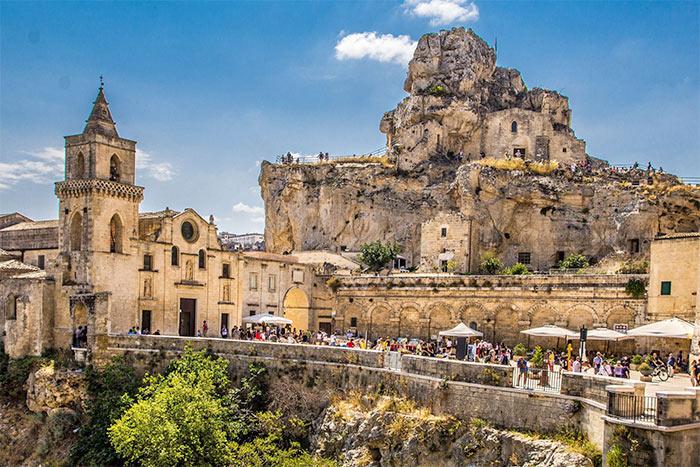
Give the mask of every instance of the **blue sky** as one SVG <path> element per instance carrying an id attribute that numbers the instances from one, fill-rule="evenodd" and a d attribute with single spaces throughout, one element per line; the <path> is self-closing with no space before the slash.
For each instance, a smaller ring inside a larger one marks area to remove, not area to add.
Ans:
<path id="1" fill-rule="evenodd" d="M 139 161 L 137 183 L 147 188 L 141 211 L 192 207 L 205 217 L 213 213 L 220 229 L 235 232 L 263 231 L 263 206 L 257 183 L 260 162 L 290 151 L 307 155 L 322 151 L 337 154 L 363 153 L 383 146 L 385 139 L 378 129 L 380 118 L 406 95 L 402 88 L 412 44 L 423 34 L 454 26 L 470 27 L 492 45 L 498 37 L 498 65 L 520 69 L 527 86 L 555 89 L 570 97 L 575 135 L 586 140 L 588 153 L 615 163 L 648 162 L 683 176 L 700 176 L 700 31 L 698 2 L 494 2 L 459 0 L 410 0 L 400 1 L 73 3 L 0 2 L 0 212 L 18 211 L 35 219 L 57 218 L 57 204 L 52 183 L 63 178 L 63 136 L 82 132 L 103 74 L 106 93 L 120 136 L 138 141 Z"/>

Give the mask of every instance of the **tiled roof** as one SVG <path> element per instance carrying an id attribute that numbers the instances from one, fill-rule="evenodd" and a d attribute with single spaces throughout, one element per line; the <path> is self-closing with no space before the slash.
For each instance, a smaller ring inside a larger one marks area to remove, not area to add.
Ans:
<path id="1" fill-rule="evenodd" d="M 22 222 L 3 229 L 3 232 L 23 230 L 40 229 L 57 228 L 59 220 L 46 220 L 44 221 Z"/>
<path id="2" fill-rule="evenodd" d="M 0 262 L 0 270 L 7 271 L 38 271 L 39 268 L 21 262 L 15 259 L 3 261 Z"/>

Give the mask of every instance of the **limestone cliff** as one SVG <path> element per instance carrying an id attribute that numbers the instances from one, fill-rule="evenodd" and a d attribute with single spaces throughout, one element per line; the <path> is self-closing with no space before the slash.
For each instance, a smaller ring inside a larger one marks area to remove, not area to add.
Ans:
<path id="1" fill-rule="evenodd" d="M 516 263 L 517 252 L 531 251 L 534 269 L 546 269 L 555 265 L 557 252 L 580 252 L 596 260 L 614 252 L 629 251 L 633 240 L 638 240 L 640 256 L 648 255 L 648 242 L 658 234 L 700 230 L 700 191 L 667 178 L 660 183 L 638 186 L 609 174 L 587 177 L 577 176 L 557 171 L 544 175 L 515 170 L 502 170 L 474 163 L 460 164 L 428 160 L 408 172 L 378 165 L 360 165 L 349 167 L 335 164 L 282 166 L 264 163 L 259 179 L 266 208 L 266 245 L 269 250 L 278 253 L 295 250 L 338 249 L 358 250 L 361 243 L 381 239 L 398 241 L 410 263 L 417 264 L 421 253 L 421 224 L 446 211 L 460 212 L 470 223 L 472 263 L 486 250 L 493 251 L 507 263 Z"/>

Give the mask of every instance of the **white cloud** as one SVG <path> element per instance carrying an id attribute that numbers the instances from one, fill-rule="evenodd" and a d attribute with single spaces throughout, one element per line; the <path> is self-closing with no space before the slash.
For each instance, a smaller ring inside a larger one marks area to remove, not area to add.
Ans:
<path id="1" fill-rule="evenodd" d="M 0 190 L 4 190 L 11 189 L 12 186 L 23 181 L 27 181 L 39 184 L 47 184 L 62 179 L 64 174 L 64 152 L 62 148 L 50 147 L 46 147 L 38 151 L 27 152 L 23 153 L 32 157 L 9 162 L 0 162 Z"/>
<path id="2" fill-rule="evenodd" d="M 418 42 L 413 40 L 407 35 L 394 36 L 391 34 L 385 34 L 378 36 L 376 32 L 364 32 L 362 33 L 353 33 L 342 38 L 335 47 L 335 55 L 338 60 L 355 59 L 360 59 L 367 58 L 381 62 L 388 63 L 392 62 L 406 66 L 412 57 Z"/>
<path id="3" fill-rule="evenodd" d="M 479 10 L 476 4 L 467 0 L 406 0 L 403 5 L 406 12 L 418 17 L 429 18 L 431 26 L 436 26 L 452 24 L 456 22 L 465 22 L 478 20 L 479 16 Z"/>
<path id="4" fill-rule="evenodd" d="M 233 206 L 232 210 L 235 212 L 242 212 L 250 214 L 260 214 L 264 213 L 264 208 L 257 206 L 250 206 L 240 202 Z"/>
<path id="5" fill-rule="evenodd" d="M 154 162 L 151 155 L 141 150 L 137 149 L 136 154 L 135 166 L 137 170 L 141 170 L 143 174 L 159 181 L 169 181 L 174 177 L 175 171 L 171 163 L 165 162 Z"/>
<path id="6" fill-rule="evenodd" d="M 265 219 L 264 217 L 263 217 L 254 217 L 250 219 L 251 222 L 256 223 L 263 223 L 264 225 Z"/>

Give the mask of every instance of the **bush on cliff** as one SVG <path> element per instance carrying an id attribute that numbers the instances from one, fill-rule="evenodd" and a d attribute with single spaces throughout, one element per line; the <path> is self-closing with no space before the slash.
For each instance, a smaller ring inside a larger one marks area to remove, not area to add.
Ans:
<path id="1" fill-rule="evenodd" d="M 89 422 L 80 428 L 77 441 L 71 450 L 71 464 L 76 465 L 124 465 L 125 459 L 116 452 L 109 439 L 107 430 L 114 421 L 121 417 L 127 406 L 123 396 L 131 397 L 135 395 L 139 385 L 139 381 L 135 376 L 133 368 L 125 363 L 121 357 L 116 357 L 101 371 L 97 371 L 91 367 L 86 370 L 87 384 L 87 390 L 90 397 L 86 405 Z"/>
<path id="2" fill-rule="evenodd" d="M 481 265 L 481 269 L 485 274 L 492 275 L 497 274 L 503 269 L 503 265 L 500 259 L 496 258 L 491 252 L 487 252 L 483 255 Z"/>
<path id="3" fill-rule="evenodd" d="M 585 256 L 577 253 L 572 253 L 567 257 L 563 260 L 559 262 L 559 268 L 563 270 L 568 269 L 581 269 L 590 266 Z"/>

